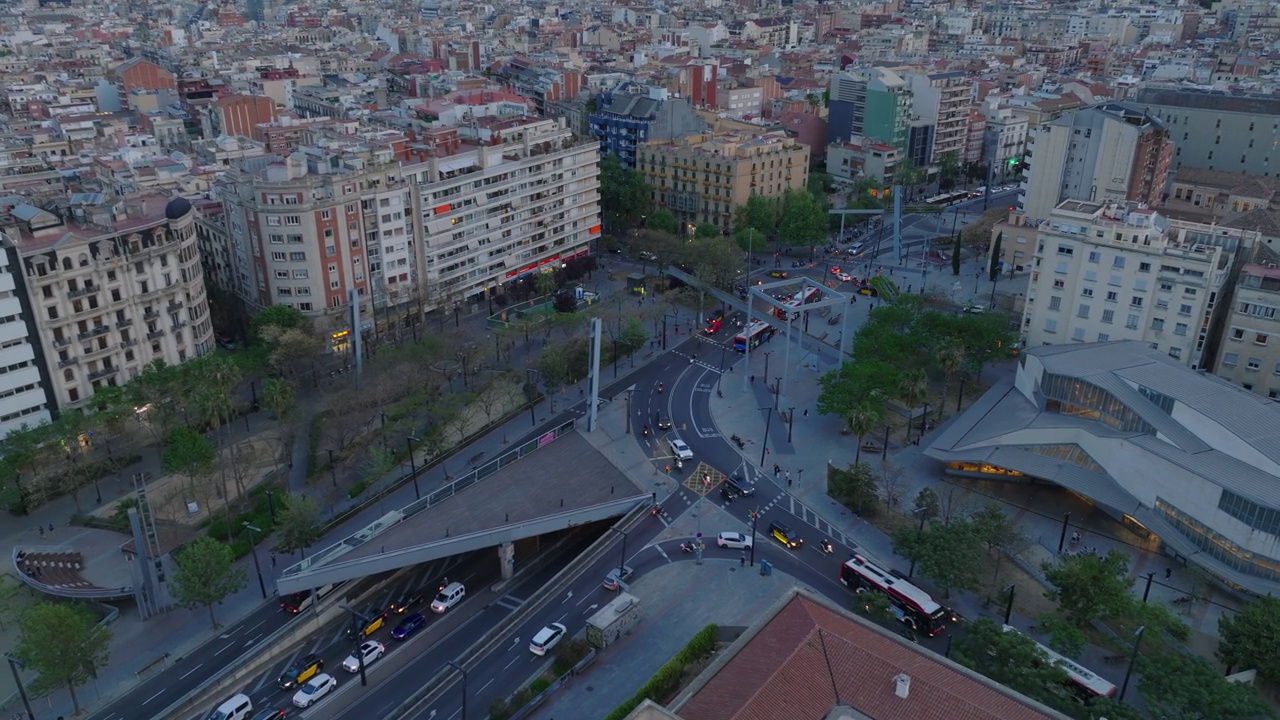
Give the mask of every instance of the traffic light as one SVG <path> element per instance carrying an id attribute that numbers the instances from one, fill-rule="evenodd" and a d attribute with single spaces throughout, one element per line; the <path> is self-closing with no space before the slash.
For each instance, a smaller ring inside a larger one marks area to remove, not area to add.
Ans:
<path id="1" fill-rule="evenodd" d="M 884 188 L 882 191 L 882 195 L 886 197 L 890 196 L 892 192 L 892 188 L 888 188 Z"/>
<path id="2" fill-rule="evenodd" d="M 1018 166 L 1020 162 L 1020 158 L 1015 157 L 1008 159 L 1007 164 L 1012 168 Z"/>
<path id="3" fill-rule="evenodd" d="M 872 197 L 879 197 L 880 191 L 874 188 L 873 188 L 869 190 L 869 192 Z"/>

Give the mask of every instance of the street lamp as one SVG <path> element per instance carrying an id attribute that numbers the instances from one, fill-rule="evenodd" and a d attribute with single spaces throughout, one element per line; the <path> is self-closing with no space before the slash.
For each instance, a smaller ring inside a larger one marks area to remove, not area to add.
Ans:
<path id="1" fill-rule="evenodd" d="M 621 573 L 621 569 L 625 567 L 626 557 L 627 557 L 626 550 L 628 535 L 626 532 L 615 527 L 610 527 L 609 529 L 620 534 L 622 537 L 622 552 L 620 562 L 618 567 Z"/>
<path id="2" fill-rule="evenodd" d="M 332 450 L 328 450 L 329 466 L 333 487 L 337 488 L 334 454 Z"/>
<path id="3" fill-rule="evenodd" d="M 1145 625 L 1138 627 L 1134 634 L 1135 639 L 1131 654 L 1118 699 L 1119 701 L 1123 701 L 1140 646 L 1141 641 L 1145 630 Z"/>
<path id="4" fill-rule="evenodd" d="M 1011 584 L 1002 591 L 1008 595 L 1004 618 L 1004 624 L 1008 625 L 1010 621 L 1014 598 L 1016 590 L 1016 585 Z"/>
<path id="5" fill-rule="evenodd" d="M 765 457 L 767 453 L 769 432 L 772 418 L 775 408 L 769 407 L 757 408 L 762 411 L 768 411 L 767 419 L 762 446 L 760 465 L 763 468 L 765 464 Z"/>
<path id="6" fill-rule="evenodd" d="M 790 444 L 792 440 L 794 424 L 794 410 L 796 409 L 794 406 L 790 408 L 788 415 L 788 434 L 787 439 Z"/>
<path id="7" fill-rule="evenodd" d="M 921 506 L 915 508 L 911 513 L 918 515 L 920 521 L 918 527 L 918 532 L 923 532 L 923 528 L 925 523 L 927 511 L 927 506 Z M 915 564 L 915 559 L 911 560 L 907 578 L 909 579 L 913 576 Z"/>
<path id="8" fill-rule="evenodd" d="M 754 567 L 754 555 L 757 523 L 760 513 L 758 509 L 749 512 L 749 516 L 751 521 L 751 537 L 752 541 L 750 547 L 750 566 Z"/>
<path id="9" fill-rule="evenodd" d="M 885 426 L 885 432 L 884 441 L 882 449 L 882 460 L 887 460 L 887 450 L 889 442 L 890 433 L 891 425 L 887 424 Z"/>
<path id="10" fill-rule="evenodd" d="M 421 499 L 420 489 L 419 487 L 416 466 L 414 458 L 414 450 L 412 442 L 421 440 L 417 437 L 410 435 L 406 437 L 406 442 L 409 452 L 409 458 L 411 465 L 411 476 L 414 486 L 416 499 Z"/>
<path id="11" fill-rule="evenodd" d="M 466 720 L 467 714 L 466 710 L 467 706 L 467 672 L 458 662 L 452 661 L 446 661 L 446 664 L 461 672 L 463 677 L 462 686 L 462 705 L 461 720 Z"/>
<path id="12" fill-rule="evenodd" d="M 12 671 L 15 683 L 17 686 L 24 706 L 26 710 L 28 720 L 35 720 L 35 716 L 33 712 L 24 686 L 19 677 L 18 669 L 24 665 L 20 660 L 6 653 L 6 658 L 8 661 Z"/>
<path id="13" fill-rule="evenodd" d="M 262 574 L 256 547 L 254 532 L 263 532 L 259 529 L 246 521 L 241 524 L 249 531 L 251 547 L 257 577 L 263 599 L 267 597 L 264 580 Z"/>
<path id="14" fill-rule="evenodd" d="M 930 406 L 926 401 L 923 406 L 924 410 L 922 415 L 921 420 L 920 438 L 922 439 L 925 433 L 927 421 L 927 416 Z"/>

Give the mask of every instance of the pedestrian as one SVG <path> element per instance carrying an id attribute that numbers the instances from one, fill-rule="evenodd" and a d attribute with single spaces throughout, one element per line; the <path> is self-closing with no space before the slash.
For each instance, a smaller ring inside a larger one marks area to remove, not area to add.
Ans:
<path id="1" fill-rule="evenodd" d="M 754 383 L 754 374 L 752 374 L 749 379 L 751 383 Z"/>
<path id="2" fill-rule="evenodd" d="M 274 551 L 273 550 L 270 554 L 270 558 L 271 566 L 274 567 L 276 566 L 276 555 Z"/>
<path id="3" fill-rule="evenodd" d="M 788 487 L 792 487 L 792 480 L 790 471 L 786 471 L 785 473 L 785 477 L 787 482 Z"/>
<path id="4" fill-rule="evenodd" d="M 773 470 L 776 476 L 779 474 L 781 470 L 780 466 L 776 463 L 773 467 Z"/>
<path id="5" fill-rule="evenodd" d="M 51 522 L 48 527 L 48 531 L 51 535 L 52 534 L 54 530 L 54 526 Z"/>
<path id="6" fill-rule="evenodd" d="M 809 415 L 809 411 L 806 407 L 803 412 L 803 417 L 807 419 Z"/>
<path id="7" fill-rule="evenodd" d="M 45 532 L 42 526 L 38 526 L 37 530 L 38 528 L 39 537 L 43 539 L 45 534 Z"/>
<path id="8" fill-rule="evenodd" d="M 745 550 L 740 553 L 740 567 L 745 567 L 746 561 L 746 554 Z"/>
<path id="9" fill-rule="evenodd" d="M 1166 580 L 1171 578 L 1172 570 L 1170 567 L 1166 567 L 1165 572 L 1165 578 Z"/>

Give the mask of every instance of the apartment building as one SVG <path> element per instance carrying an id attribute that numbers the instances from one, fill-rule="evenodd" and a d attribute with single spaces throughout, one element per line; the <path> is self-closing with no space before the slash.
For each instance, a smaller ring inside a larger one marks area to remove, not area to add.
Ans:
<path id="1" fill-rule="evenodd" d="M 911 105 L 914 117 L 933 125 L 932 143 L 926 156 L 926 165 L 937 167 L 948 154 L 954 154 L 957 165 L 963 161 L 968 137 L 968 116 L 971 99 L 972 82 L 966 73 L 958 71 L 927 74 L 910 74 L 905 77 L 910 81 Z"/>
<path id="2" fill-rule="evenodd" d="M 611 93 L 604 93 L 597 97 L 598 110 L 589 115 L 589 131 L 591 136 L 599 139 L 601 153 L 614 153 L 625 167 L 634 167 L 636 160 L 636 147 L 645 141 L 671 139 L 689 133 L 706 131 L 706 122 L 696 114 L 688 101 L 682 98 L 671 98 L 664 89 L 629 84 Z"/>
<path id="3" fill-rule="evenodd" d="M 909 82 L 890 68 L 873 67 L 845 73 L 837 73 L 832 76 L 828 121 L 828 144 L 847 141 L 856 136 L 862 136 L 892 145 L 905 153 L 908 149 L 912 115 L 912 94 Z"/>
<path id="4" fill-rule="evenodd" d="M 52 388 L 30 300 L 21 270 L 22 264 L 13 240 L 0 231 L 0 439 L 25 426 L 33 427 L 50 421 L 56 404 L 48 389 Z"/>
<path id="5" fill-rule="evenodd" d="M 1159 119 L 1167 126 L 1173 141 L 1179 144 L 1173 167 L 1189 167 L 1265 176 L 1276 174 L 1280 160 L 1280 98 L 1271 95 L 1251 94 L 1231 94 L 1213 91 L 1153 86 L 1139 89 L 1136 95 L 1135 106 Z M 1277 168 L 1269 165 L 1272 158 L 1277 158 Z"/>
<path id="6" fill-rule="evenodd" d="M 728 230 L 731 226 L 733 210 L 753 196 L 780 197 L 788 190 L 803 188 L 807 185 L 810 153 L 809 148 L 790 137 L 782 130 L 755 135 L 728 133 L 692 135 L 673 141 L 643 143 L 638 149 L 637 168 L 652 188 L 654 205 L 670 210 L 682 223 L 693 226 L 706 222 Z"/>
<path id="7" fill-rule="evenodd" d="M 984 149 L 984 159 L 991 164 L 994 181 L 999 182 L 1010 172 L 1010 168 L 1021 161 L 1028 140 L 1029 122 L 1027 116 L 1008 107 L 1002 107 L 996 102 L 988 102 L 982 107 L 985 118 Z"/>
<path id="8" fill-rule="evenodd" d="M 195 233 L 194 213 L 188 200 L 155 194 L 116 199 L 96 194 L 73 196 L 71 204 L 50 210 L 22 203 L 11 211 L 5 231 L 20 259 L 33 320 L 51 380 L 48 391 L 61 410 L 84 405 L 99 387 L 126 383 L 156 359 L 173 365 L 209 352 L 213 346 L 213 334 Z"/>
<path id="9" fill-rule="evenodd" d="M 1141 110 L 1123 103 L 1105 103 L 1064 115 L 1037 128 L 1025 153 L 1031 164 L 1019 200 L 1023 214 L 1034 220 L 1046 219 L 1062 200 L 1070 199 L 1088 202 L 1131 201 L 1144 203 L 1153 208 L 1161 204 L 1174 151 L 1174 145 L 1165 124 Z"/>
<path id="10" fill-rule="evenodd" d="M 1247 238 L 1246 232 L 1214 226 L 1173 221 L 1138 203 L 1118 204 L 1070 200 L 1062 202 L 1040 226 L 1028 287 L 1021 330 L 1029 346 L 1123 340 L 1140 340 L 1191 368 L 1201 367 L 1210 331 L 1214 329 L 1231 264 Z"/>
<path id="11" fill-rule="evenodd" d="M 894 173 L 901 156 L 898 150 L 892 146 L 855 137 L 855 142 L 833 144 L 827 148 L 825 164 L 827 173 L 838 179 L 850 182 L 874 178 L 889 186 L 893 184 Z"/>
<path id="12" fill-rule="evenodd" d="M 1280 268 L 1271 262 L 1263 264 L 1246 264 L 1242 266 L 1234 291 L 1230 312 L 1226 319 L 1225 333 L 1213 367 L 1214 374 L 1250 391 L 1274 400 L 1280 398 L 1280 317 L 1276 316 L 1280 308 Z"/>

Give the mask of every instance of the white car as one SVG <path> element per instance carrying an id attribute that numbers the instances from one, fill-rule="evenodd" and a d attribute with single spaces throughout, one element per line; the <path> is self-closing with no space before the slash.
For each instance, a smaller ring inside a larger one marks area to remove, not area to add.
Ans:
<path id="1" fill-rule="evenodd" d="M 557 623 L 552 623 L 539 631 L 534 637 L 529 645 L 529 649 L 534 655 L 542 656 L 555 647 L 567 633 L 567 629 L 563 624 Z"/>
<path id="2" fill-rule="evenodd" d="M 737 532 L 728 531 L 720 533 L 717 537 L 717 545 L 722 548 L 737 549 L 744 549 L 751 548 L 753 544 L 752 538 Z"/>
<path id="3" fill-rule="evenodd" d="M 359 649 L 360 656 L 363 656 L 363 664 L 367 667 L 384 654 L 385 650 L 385 646 L 378 642 L 370 640 L 362 643 Z M 344 669 L 351 673 L 359 672 L 360 660 L 354 652 L 342 662 Z"/>
<path id="4" fill-rule="evenodd" d="M 838 276 L 840 280 L 846 282 L 850 282 L 854 279 L 852 276 L 846 273 L 842 273 Z"/>
<path id="5" fill-rule="evenodd" d="M 668 442 L 673 455 L 681 460 L 689 460 L 693 459 L 693 453 L 684 441 L 678 438 L 670 438 Z"/>
<path id="6" fill-rule="evenodd" d="M 301 708 L 307 708 L 322 698 L 337 687 L 337 680 L 326 672 L 314 677 L 299 689 L 293 697 L 292 701 L 295 706 Z"/>

